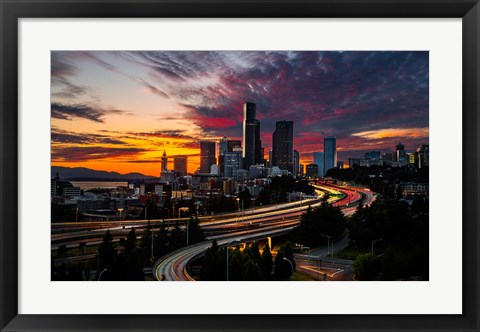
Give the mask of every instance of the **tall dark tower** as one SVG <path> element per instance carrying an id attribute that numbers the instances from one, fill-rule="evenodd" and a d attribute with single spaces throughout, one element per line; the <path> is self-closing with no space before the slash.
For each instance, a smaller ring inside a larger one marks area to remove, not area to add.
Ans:
<path id="1" fill-rule="evenodd" d="M 263 158 L 261 154 L 260 126 L 260 122 L 256 118 L 256 103 L 246 102 L 243 108 L 244 113 L 243 132 L 243 151 L 242 156 L 244 159 L 244 167 L 248 170 L 251 165 L 260 164 Z"/>
<path id="2" fill-rule="evenodd" d="M 272 165 L 277 166 L 281 169 L 290 171 L 293 175 L 293 121 L 276 121 L 276 129 L 272 136 Z"/>
<path id="3" fill-rule="evenodd" d="M 201 141 L 200 144 L 200 173 L 210 173 L 210 166 L 216 164 L 216 142 L 212 141 Z"/>

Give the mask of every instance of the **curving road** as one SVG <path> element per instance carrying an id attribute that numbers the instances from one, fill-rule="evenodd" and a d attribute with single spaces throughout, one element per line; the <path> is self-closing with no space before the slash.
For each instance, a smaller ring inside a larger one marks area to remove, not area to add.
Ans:
<path id="1" fill-rule="evenodd" d="M 211 240 L 216 239 L 219 247 L 235 240 L 249 241 L 287 233 L 297 225 L 303 212 L 309 205 L 288 209 L 288 214 L 284 211 L 278 211 L 269 209 L 270 212 L 253 214 L 245 221 L 245 225 L 263 224 L 262 228 L 252 229 L 245 228 L 245 231 L 241 231 L 209 237 L 209 241 L 204 242 L 189 246 L 168 254 L 160 259 L 155 263 L 153 271 L 154 277 L 158 280 L 190 281 L 195 280 L 187 273 L 187 267 L 190 261 L 202 255 L 211 245 Z M 334 188 L 324 185 L 315 185 L 316 189 L 330 192 L 336 194 L 341 194 L 341 197 L 337 197 L 332 199 L 333 206 L 339 206 L 346 215 L 350 215 L 354 213 L 357 205 L 364 201 L 370 204 L 376 198 L 372 195 L 368 196 L 369 191 L 361 188 L 350 189 L 342 188 Z M 238 227 L 238 217 L 224 221 L 219 221 L 215 222 L 216 226 L 220 224 L 231 226 L 233 221 L 235 227 Z M 320 202 L 316 202 L 314 205 L 321 204 Z"/>

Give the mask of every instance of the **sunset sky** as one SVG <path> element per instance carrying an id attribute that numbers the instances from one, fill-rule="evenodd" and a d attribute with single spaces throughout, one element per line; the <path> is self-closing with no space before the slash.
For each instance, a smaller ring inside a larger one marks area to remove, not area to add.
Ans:
<path id="1" fill-rule="evenodd" d="M 323 134 L 337 137 L 338 159 L 348 163 L 348 157 L 361 157 L 366 152 L 374 150 L 385 152 L 393 151 L 397 142 L 402 142 L 408 152 L 423 144 L 428 144 L 429 76 L 428 52 L 234 52 L 230 51 L 212 52 L 124 52 L 52 51 L 51 56 L 51 122 L 52 166 L 82 167 L 123 173 L 140 172 L 146 175 L 159 176 L 160 158 L 165 148 L 169 156 L 188 155 L 188 171 L 193 173 L 199 165 L 199 139 L 219 140 L 223 135 L 231 139 L 242 140 L 242 106 L 245 101 L 256 102 L 257 116 L 261 123 L 261 137 L 267 158 L 276 121 L 294 120 L 294 148 L 300 152 L 302 163 L 313 162 L 312 152 L 323 151 Z"/>

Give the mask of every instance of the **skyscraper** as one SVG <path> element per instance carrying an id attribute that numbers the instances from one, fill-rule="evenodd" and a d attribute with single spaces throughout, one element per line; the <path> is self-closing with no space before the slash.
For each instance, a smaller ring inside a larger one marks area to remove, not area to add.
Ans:
<path id="1" fill-rule="evenodd" d="M 399 142 L 396 147 L 395 161 L 406 164 L 406 152 L 403 144 Z"/>
<path id="2" fill-rule="evenodd" d="M 223 156 L 226 152 L 228 152 L 228 141 L 227 137 L 223 137 L 220 141 L 219 146 L 219 156 Z"/>
<path id="3" fill-rule="evenodd" d="M 320 177 L 324 177 L 325 175 L 325 166 L 324 153 L 322 152 L 314 152 L 313 155 L 314 160 L 314 164 L 318 165 L 318 176 Z"/>
<path id="4" fill-rule="evenodd" d="M 273 166 L 277 166 L 281 169 L 290 171 L 293 175 L 293 121 L 276 121 L 276 129 L 272 136 L 272 156 Z"/>
<path id="5" fill-rule="evenodd" d="M 174 161 L 174 172 L 178 173 L 178 176 L 183 176 L 187 175 L 187 156 L 175 156 L 173 157 Z"/>
<path id="6" fill-rule="evenodd" d="M 228 140 L 227 143 L 227 152 L 233 152 L 233 149 L 236 147 L 241 147 L 241 141 L 239 140 Z"/>
<path id="7" fill-rule="evenodd" d="M 229 141 L 228 141 L 227 137 L 224 137 L 220 140 L 219 144 L 218 163 L 220 175 L 225 175 L 223 174 L 224 170 L 224 157 L 225 155 L 228 151 L 228 145 Z"/>
<path id="8" fill-rule="evenodd" d="M 210 169 L 211 165 L 216 164 L 216 143 L 213 141 L 201 141 L 200 144 L 200 173 L 210 173 Z"/>
<path id="9" fill-rule="evenodd" d="M 417 163 L 418 168 L 429 166 L 429 145 L 421 145 L 421 146 L 417 148 L 417 153 L 418 165 Z"/>
<path id="10" fill-rule="evenodd" d="M 337 137 L 332 136 L 324 138 L 324 146 L 325 168 L 325 175 L 328 170 L 333 168 L 336 167 L 337 161 L 336 139 L 336 138 Z"/>
<path id="11" fill-rule="evenodd" d="M 251 165 L 260 164 L 262 159 L 261 152 L 260 127 L 260 122 L 256 118 L 256 103 L 246 102 L 243 108 L 244 113 L 243 132 L 243 151 L 242 155 L 244 159 L 244 168 L 248 170 Z"/>

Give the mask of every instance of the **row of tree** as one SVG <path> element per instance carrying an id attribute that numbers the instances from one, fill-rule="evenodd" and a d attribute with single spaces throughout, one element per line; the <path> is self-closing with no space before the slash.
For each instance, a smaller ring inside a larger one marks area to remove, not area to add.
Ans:
<path id="1" fill-rule="evenodd" d="M 328 241 L 327 237 L 331 237 L 333 239 L 339 238 L 345 231 L 346 224 L 346 219 L 339 207 L 335 207 L 329 204 L 325 201 L 319 206 L 314 208 L 310 207 L 302 214 L 299 226 L 295 228 L 292 235 L 295 240 L 296 241 L 311 247 L 317 247 L 326 244 Z"/>
<path id="2" fill-rule="evenodd" d="M 410 207 L 406 202 L 387 198 L 376 200 L 370 207 L 359 207 L 348 224 L 351 242 L 360 248 L 371 249 L 373 241 L 377 240 L 380 250 L 358 256 L 354 263 L 354 269 L 356 276 L 359 280 L 428 280 L 429 276 L 429 225 L 428 202 L 425 198 L 417 197 Z"/>
<path id="3" fill-rule="evenodd" d="M 264 247 L 261 253 L 257 242 L 254 242 L 242 250 L 238 247 L 232 248 L 228 248 L 228 281 L 258 281 L 281 280 L 288 280 L 293 273 L 292 268 L 295 269 L 295 264 L 292 247 L 290 243 L 283 244 L 274 259 L 267 242 Z M 200 275 L 200 279 L 206 281 L 221 281 L 227 280 L 227 248 L 220 248 L 215 240 L 213 241 L 212 246 L 208 248 L 202 261 L 202 266 Z"/>
<path id="4" fill-rule="evenodd" d="M 96 268 L 96 274 L 93 280 L 112 280 L 127 281 L 144 280 L 144 267 L 151 267 L 155 260 L 170 252 L 183 247 L 187 245 L 187 232 L 186 228 L 180 228 L 178 222 L 173 227 L 167 228 L 163 222 L 159 230 L 154 230 L 149 223 L 147 228 L 143 232 L 139 241 L 135 228 L 132 228 L 125 238 L 120 239 L 118 243 L 114 242 L 109 230 L 108 229 L 98 249 L 97 265 L 95 266 L 88 262 L 78 263 L 64 263 L 57 266 L 52 262 L 52 280 L 90 280 L 90 269 Z M 205 238 L 197 218 L 191 217 L 188 223 L 188 244 L 192 244 L 204 241 Z"/>
<path id="5" fill-rule="evenodd" d="M 428 183 L 429 179 L 429 167 L 416 168 L 412 166 L 395 167 L 383 166 L 379 166 L 363 167 L 355 165 L 355 167 L 343 169 L 335 168 L 328 170 L 327 175 L 329 177 L 344 181 L 349 181 L 365 185 L 375 192 L 377 192 L 387 197 L 394 198 L 400 198 L 401 191 L 397 190 L 397 185 L 402 182 L 424 182 Z"/>

